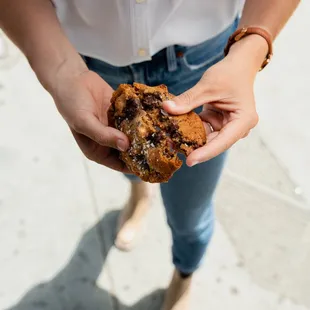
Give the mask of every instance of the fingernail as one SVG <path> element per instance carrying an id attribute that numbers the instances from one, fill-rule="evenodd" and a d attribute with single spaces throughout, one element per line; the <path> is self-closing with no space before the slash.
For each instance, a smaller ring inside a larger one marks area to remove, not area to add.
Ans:
<path id="1" fill-rule="evenodd" d="M 192 162 L 189 166 L 192 167 L 198 164 L 200 162 L 197 161 Z"/>
<path id="2" fill-rule="evenodd" d="M 171 108 L 172 108 L 176 107 L 176 103 L 173 101 L 172 101 L 168 100 L 170 101 L 165 101 L 165 104 L 169 106 Z"/>
<path id="3" fill-rule="evenodd" d="M 123 152 L 126 151 L 127 147 L 127 145 L 125 141 L 120 139 L 118 139 L 116 143 L 116 145 L 118 149 L 118 150 Z"/>

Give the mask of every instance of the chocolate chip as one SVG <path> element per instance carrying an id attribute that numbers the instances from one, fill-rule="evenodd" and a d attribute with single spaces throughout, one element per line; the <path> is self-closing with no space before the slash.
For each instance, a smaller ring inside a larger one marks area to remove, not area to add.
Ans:
<path id="1" fill-rule="evenodd" d="M 140 167 L 140 169 L 147 170 L 149 170 L 149 166 L 147 162 L 146 157 L 142 154 L 138 154 L 133 157 L 133 159 L 136 163 L 137 162 Z"/>
<path id="2" fill-rule="evenodd" d="M 155 145 L 159 144 L 165 137 L 162 131 L 158 131 L 158 132 L 150 134 L 147 138 L 147 140 L 154 144 Z"/>
<path id="3" fill-rule="evenodd" d="M 117 128 L 119 128 L 121 123 L 122 122 L 124 118 L 119 116 L 118 117 L 117 116 L 115 120 Z"/>
<path id="4" fill-rule="evenodd" d="M 160 96 L 157 94 L 146 94 L 143 99 L 142 102 L 143 106 L 145 110 L 151 110 L 155 108 L 159 108 L 161 105 L 161 101 L 162 103 Z"/>
<path id="5" fill-rule="evenodd" d="M 141 162 L 140 165 L 143 170 L 149 170 L 150 168 L 146 160 L 145 160 Z"/>
<path id="6" fill-rule="evenodd" d="M 171 138 L 177 138 L 179 136 L 178 129 L 179 129 L 177 125 L 171 122 L 168 127 L 167 130 Z"/>
<path id="7" fill-rule="evenodd" d="M 143 154 L 136 154 L 135 157 L 137 161 L 141 161 L 146 158 L 145 157 Z"/>
<path id="8" fill-rule="evenodd" d="M 129 120 L 131 120 L 135 117 L 138 112 L 139 106 L 139 100 L 136 98 L 131 98 L 127 100 L 125 109 L 124 110 L 125 117 Z"/>
<path id="9" fill-rule="evenodd" d="M 163 154 L 169 159 L 173 157 L 175 155 L 167 148 L 166 147 L 163 151 Z"/>

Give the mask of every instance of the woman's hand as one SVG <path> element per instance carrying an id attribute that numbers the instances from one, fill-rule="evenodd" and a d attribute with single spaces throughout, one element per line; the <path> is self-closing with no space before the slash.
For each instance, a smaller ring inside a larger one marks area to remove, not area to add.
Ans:
<path id="1" fill-rule="evenodd" d="M 108 126 L 107 112 L 110 105 L 110 101 L 113 90 L 100 76 L 86 68 L 77 73 L 68 73 L 64 65 L 57 74 L 56 80 L 50 92 L 53 97 L 59 111 L 68 124 L 79 147 L 87 158 L 98 163 L 119 171 L 127 171 L 123 162 L 118 159 L 118 155 L 113 149 L 124 151 L 128 148 L 129 144 L 128 138 L 121 132 L 113 128 Z"/>
<path id="2" fill-rule="evenodd" d="M 0 26 L 23 52 L 42 85 L 52 96 L 58 109 L 68 124 L 81 150 L 89 159 L 113 169 L 125 172 L 125 166 L 113 152 L 113 148 L 124 151 L 128 148 L 128 138 L 121 132 L 108 126 L 107 114 L 112 93 L 111 87 L 96 74 L 88 70 L 84 62 L 65 34 L 60 24 L 52 1 L 34 0 L 29 1 L 9 0 L 0 2 Z"/>
<path id="3" fill-rule="evenodd" d="M 208 141 L 207 145 L 200 148 L 191 153 L 187 159 L 187 165 L 192 166 L 210 159 L 229 149 L 234 143 L 248 135 L 250 131 L 258 122 L 258 117 L 255 106 L 255 101 L 253 91 L 253 86 L 255 77 L 266 53 L 266 47 L 259 37 L 257 43 L 263 44 L 261 60 L 257 60 L 260 56 L 256 50 L 257 57 L 251 62 L 245 53 L 245 49 L 240 52 L 244 43 L 247 48 L 248 42 L 242 42 L 242 44 L 233 48 L 227 57 L 207 70 L 199 82 L 191 89 L 177 97 L 172 101 L 165 102 L 164 107 L 169 113 L 176 114 L 183 114 L 203 105 L 203 110 L 200 115 L 204 123 L 208 137 Z"/>

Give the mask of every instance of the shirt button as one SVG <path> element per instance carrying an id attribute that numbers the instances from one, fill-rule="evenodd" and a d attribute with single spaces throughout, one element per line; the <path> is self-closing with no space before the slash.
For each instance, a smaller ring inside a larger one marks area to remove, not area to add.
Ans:
<path id="1" fill-rule="evenodd" d="M 146 55 L 146 50 L 142 48 L 141 47 L 138 51 L 138 55 L 141 57 L 147 56 Z"/>

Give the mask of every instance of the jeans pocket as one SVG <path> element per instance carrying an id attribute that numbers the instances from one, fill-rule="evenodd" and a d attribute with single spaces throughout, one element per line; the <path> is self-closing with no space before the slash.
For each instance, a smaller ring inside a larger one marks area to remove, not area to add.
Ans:
<path id="1" fill-rule="evenodd" d="M 196 55 L 195 54 L 191 54 L 191 58 L 186 55 L 183 56 L 183 62 L 186 67 L 192 71 L 202 69 L 200 68 L 204 68 L 206 69 L 210 67 L 218 62 L 224 58 L 224 52 L 225 51 L 221 50 L 209 55 L 206 54 L 208 53 L 200 52 Z"/>
<path id="2" fill-rule="evenodd" d="M 181 59 L 185 67 L 192 71 L 197 70 L 204 68 L 205 70 L 216 63 L 224 58 L 224 49 L 231 34 L 235 29 L 238 23 L 238 19 L 236 19 L 233 24 L 221 33 L 215 37 L 208 40 L 197 45 L 183 48 L 182 52 L 183 56 Z"/>

